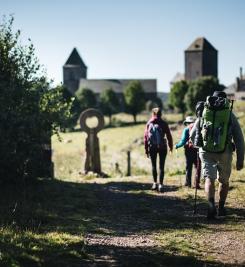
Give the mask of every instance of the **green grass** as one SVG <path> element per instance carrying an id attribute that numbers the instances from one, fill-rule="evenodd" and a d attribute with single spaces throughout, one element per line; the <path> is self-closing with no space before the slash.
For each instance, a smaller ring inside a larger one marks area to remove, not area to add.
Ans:
<path id="1" fill-rule="evenodd" d="M 163 246 L 164 251 L 170 253 L 183 256 L 191 256 L 197 257 L 202 255 L 202 249 L 201 242 L 198 240 L 200 236 L 200 234 L 204 235 L 204 231 L 201 232 L 199 231 L 194 232 L 193 230 L 184 230 L 168 232 L 161 231 L 160 235 L 158 236 L 158 240 L 160 241 Z"/>
<path id="2" fill-rule="evenodd" d="M 146 160 L 144 152 L 143 139 L 145 123 L 141 123 L 143 124 L 131 125 L 127 127 L 111 128 L 106 128 L 98 134 L 100 144 L 100 148 L 102 171 L 113 177 L 118 175 L 115 171 L 115 164 L 118 163 L 120 171 L 125 175 L 127 171 L 127 151 L 131 149 L 131 156 L 133 169 L 132 172 L 136 175 L 144 175 L 150 173 L 150 164 L 145 164 Z M 55 176 L 61 179 L 65 179 L 69 177 L 78 181 L 81 180 L 81 173 L 83 173 L 85 157 L 85 144 L 86 134 L 78 131 L 77 132 L 61 134 L 62 140 L 61 143 L 55 135 L 53 138 L 53 159 L 56 167 L 55 170 Z M 178 121 L 180 118 L 180 114 L 166 114 L 165 116 L 174 121 Z M 173 133 L 173 135 L 175 142 L 181 137 L 182 127 L 179 130 Z M 129 121 L 131 118 L 128 114 L 120 114 L 124 121 Z M 170 156 L 174 163 L 177 161 L 177 166 L 182 165 L 182 161 L 177 160 Z M 179 158 L 183 159 L 183 150 L 178 150 Z M 141 115 L 146 120 L 150 115 Z M 172 167 L 165 166 L 167 169 Z"/>
<path id="3" fill-rule="evenodd" d="M 139 146 L 135 145 L 134 141 L 142 141 L 144 130 L 144 124 L 134 126 L 118 128 L 109 128 L 105 129 L 99 133 L 100 150 L 101 158 L 102 170 L 111 176 L 115 176 L 115 164 L 118 163 L 122 173 L 126 173 L 127 150 L 132 149 L 132 165 L 139 171 L 140 167 L 143 169 L 141 165 L 136 163 L 144 161 L 144 153 L 143 146 Z M 55 176 L 65 180 L 67 176 L 77 180 L 81 179 L 80 172 L 83 171 L 85 158 L 85 142 L 86 134 L 79 132 L 71 133 L 61 134 L 63 141 L 60 143 L 56 137 L 53 138 L 53 156 L 55 165 L 57 166 L 55 170 Z"/>
<path id="4" fill-rule="evenodd" d="M 29 231 L 19 231 L 9 228 L 0 228 L 1 242 L 0 240 L 1 248 L 1 256 L 0 261 L 2 266 L 68 266 L 68 265 L 78 261 L 78 259 L 85 258 L 83 236 L 76 236 L 66 233 L 55 232 L 43 233 L 37 233 Z"/>
<path id="5" fill-rule="evenodd" d="M 94 227 L 89 218 L 89 209 L 96 206 L 94 206 L 96 202 L 93 193 L 87 191 L 87 187 L 77 186 L 73 183 L 68 183 L 56 180 L 40 180 L 25 188 L 12 185 L 6 186 L 1 188 L 1 206 L 5 209 L 1 209 L 0 248 L 0 266 L 68 266 L 73 263 L 73 266 L 79 266 L 80 260 L 88 257 L 84 251 L 84 234 L 87 229 Z M 81 195 L 85 200 L 81 203 Z"/>

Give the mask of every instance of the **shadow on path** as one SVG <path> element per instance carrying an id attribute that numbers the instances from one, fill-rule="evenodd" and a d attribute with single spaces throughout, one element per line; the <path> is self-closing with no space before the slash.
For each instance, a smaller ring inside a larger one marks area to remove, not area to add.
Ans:
<path id="1" fill-rule="evenodd" d="M 149 193 L 150 184 L 134 182 L 110 182 L 106 184 L 86 183 L 75 183 L 56 180 L 40 180 L 24 189 L 20 187 L 2 187 L 0 190 L 1 224 L 13 224 L 19 229 L 29 229 L 37 233 L 47 233 L 56 232 L 64 234 L 77 235 L 95 234 L 105 236 L 125 237 L 131 235 L 150 235 L 162 230 L 170 232 L 179 229 L 204 229 L 209 226 L 204 214 L 204 203 L 199 204 L 199 215 L 193 218 L 193 200 L 188 200 L 162 194 Z M 55 245 L 60 253 L 60 266 L 240 266 L 238 265 L 226 265 L 203 262 L 192 256 L 182 257 L 165 253 L 156 247 L 132 247 L 103 244 L 83 244 L 81 240 L 74 246 L 67 245 L 63 252 L 71 256 L 67 257 L 62 254 L 62 246 L 46 241 L 40 243 L 41 251 L 30 251 L 28 243 L 39 242 L 32 238 L 21 248 L 17 244 L 8 244 L 12 251 L 18 251 L 19 255 L 25 254 L 30 261 L 30 254 L 40 258 L 41 266 L 52 266 L 51 259 L 57 251 Z M 228 209 L 229 214 L 236 216 L 237 221 L 244 221 L 244 209 Z M 165 193 L 178 190 L 177 186 L 165 186 Z M 7 249 L 6 242 L 2 239 L 0 246 Z M 27 266 L 38 266 L 29 262 Z M 92 257 L 86 260 L 86 253 Z M 227 221 L 215 222 L 225 224 Z M 14 252 L 12 257 L 17 257 Z"/>
<path id="2" fill-rule="evenodd" d="M 172 255 L 159 250 L 160 249 L 155 248 L 144 250 L 140 248 L 119 247 L 111 246 L 104 246 L 102 245 L 98 246 L 94 245 L 87 248 L 90 253 L 94 255 L 94 260 L 84 260 L 83 262 L 84 266 L 92 267 L 93 266 L 105 267 L 109 266 L 140 267 L 189 267 L 216 267 L 220 266 L 229 267 L 241 267 L 245 265 L 233 264 L 224 264 L 216 262 L 206 261 L 200 260 L 192 256 L 182 256 Z"/>

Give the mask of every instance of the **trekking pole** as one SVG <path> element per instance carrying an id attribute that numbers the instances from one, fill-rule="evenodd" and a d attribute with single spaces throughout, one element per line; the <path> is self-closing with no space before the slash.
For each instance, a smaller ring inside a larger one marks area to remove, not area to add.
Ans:
<path id="1" fill-rule="evenodd" d="M 179 162 L 179 160 L 178 149 L 175 149 L 177 161 Z M 181 176 L 178 174 L 179 176 L 179 183 L 181 187 L 182 185 Z M 179 163 L 177 164 L 178 168 L 178 173 L 179 171 Z"/>
<path id="2" fill-rule="evenodd" d="M 197 211 L 197 185 L 195 189 L 195 194 L 194 205 L 194 209 L 193 214 L 196 215 Z"/>
<path id="3" fill-rule="evenodd" d="M 199 173 L 199 166 L 200 168 L 199 163 L 200 165 L 199 156 L 199 150 L 197 150 L 197 174 L 195 178 L 196 182 L 195 180 L 195 192 L 194 203 L 194 207 L 193 214 L 196 215 L 197 211 L 197 187 L 198 187 L 197 185 Z"/>

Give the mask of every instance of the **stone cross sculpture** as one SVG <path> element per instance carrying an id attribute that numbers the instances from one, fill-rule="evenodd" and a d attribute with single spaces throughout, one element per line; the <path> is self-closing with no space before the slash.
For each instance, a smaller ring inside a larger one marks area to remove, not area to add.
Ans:
<path id="1" fill-rule="evenodd" d="M 85 173 L 91 171 L 96 173 L 101 174 L 101 166 L 100 157 L 99 140 L 97 134 L 104 126 L 104 116 L 99 110 L 91 108 L 82 112 L 80 116 L 80 122 L 81 130 L 87 133 L 86 144 L 86 156 L 84 169 Z M 91 118 L 92 117 L 96 117 L 98 121 L 98 123 L 96 127 L 92 128 L 89 127 L 86 122 L 87 118 Z"/>

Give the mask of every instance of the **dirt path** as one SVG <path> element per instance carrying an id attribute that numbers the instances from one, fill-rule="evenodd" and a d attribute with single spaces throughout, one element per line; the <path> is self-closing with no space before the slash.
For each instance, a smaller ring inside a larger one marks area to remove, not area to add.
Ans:
<path id="1" fill-rule="evenodd" d="M 180 188 L 177 186 L 166 186 L 164 194 L 154 193 L 147 189 L 151 186 L 140 181 L 134 182 L 115 182 L 117 181 L 103 184 L 93 184 L 93 191 L 96 197 L 98 205 L 96 213 L 93 218 L 93 222 L 96 227 L 90 231 L 87 232 L 85 240 L 85 250 L 91 257 L 84 262 L 86 266 L 242 266 L 245 262 L 245 239 L 240 227 L 233 227 L 233 222 L 223 220 L 212 223 L 207 222 L 205 215 L 205 211 L 204 204 L 199 204 L 199 211 L 197 216 L 193 217 L 193 202 L 184 197 L 180 198 L 179 193 Z M 244 216 L 238 212 L 235 217 L 238 223 L 244 226 Z M 235 248 L 239 245 L 239 249 Z"/>

